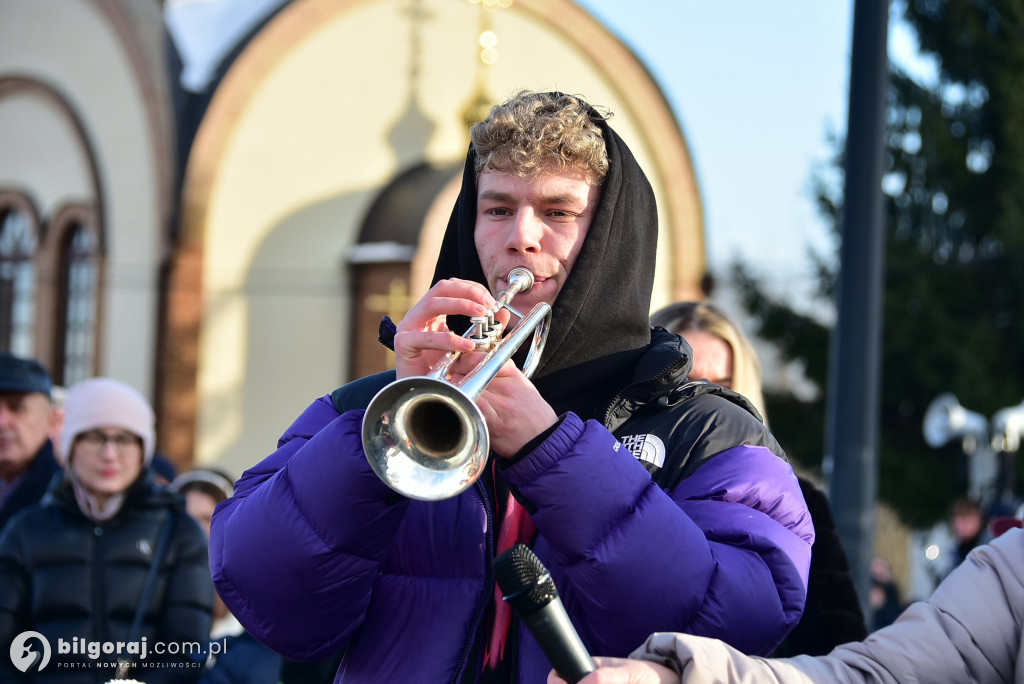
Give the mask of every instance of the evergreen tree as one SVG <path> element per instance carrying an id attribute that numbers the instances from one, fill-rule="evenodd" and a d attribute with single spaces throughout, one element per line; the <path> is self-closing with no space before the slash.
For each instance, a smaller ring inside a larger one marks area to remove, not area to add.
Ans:
<path id="1" fill-rule="evenodd" d="M 966 489 L 965 462 L 958 442 L 938 450 L 927 447 L 922 436 L 922 417 L 931 400 L 944 391 L 955 393 L 962 405 L 987 417 L 1024 399 L 1024 59 L 1024 4 L 1019 0 L 908 0 L 902 16 L 918 35 L 922 56 L 934 57 L 939 65 L 937 84 L 923 84 L 891 66 L 886 141 L 888 160 L 884 182 L 887 237 L 880 440 L 879 496 L 912 527 L 922 527 L 945 517 L 949 503 Z M 785 358 L 802 360 L 809 378 L 823 389 L 827 378 L 828 331 L 822 324 L 765 295 L 748 268 L 738 264 L 735 274 L 745 306 L 755 318 L 761 338 L 778 344 Z M 768 391 L 765 397 L 773 431 L 795 460 L 818 467 L 824 442 L 825 392 L 809 403 Z M 829 177 L 843 170 L 842 140 L 829 170 L 814 178 L 819 207 L 838 230 L 843 198 Z M 819 296 L 832 298 L 836 273 L 829 259 L 819 258 Z"/>

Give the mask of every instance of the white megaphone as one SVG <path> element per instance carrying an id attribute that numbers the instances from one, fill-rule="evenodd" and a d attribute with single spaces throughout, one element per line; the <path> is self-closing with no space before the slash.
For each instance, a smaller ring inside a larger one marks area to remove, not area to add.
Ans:
<path id="1" fill-rule="evenodd" d="M 986 440 L 988 429 L 988 421 L 981 415 L 963 408 L 955 396 L 948 392 L 939 395 L 930 403 L 925 413 L 923 423 L 923 433 L 926 443 L 933 448 L 938 448 L 946 444 L 952 439 L 958 437 L 965 439 L 972 438 L 979 441 Z"/>
<path id="2" fill-rule="evenodd" d="M 991 420 L 992 426 L 992 448 L 997 451 L 1012 453 L 1017 451 L 1020 447 L 1021 439 L 1024 434 L 1024 401 L 1020 404 L 1000 410 L 993 415 Z"/>

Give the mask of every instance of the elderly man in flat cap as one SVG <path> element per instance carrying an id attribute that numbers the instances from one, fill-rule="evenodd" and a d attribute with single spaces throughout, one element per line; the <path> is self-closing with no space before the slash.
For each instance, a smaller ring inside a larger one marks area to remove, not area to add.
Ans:
<path id="1" fill-rule="evenodd" d="M 61 470 L 50 439 L 58 426 L 59 415 L 52 401 L 53 384 L 49 373 L 40 362 L 4 352 L 0 354 L 0 530 L 17 511 L 39 501 L 47 490 L 55 474 Z"/>

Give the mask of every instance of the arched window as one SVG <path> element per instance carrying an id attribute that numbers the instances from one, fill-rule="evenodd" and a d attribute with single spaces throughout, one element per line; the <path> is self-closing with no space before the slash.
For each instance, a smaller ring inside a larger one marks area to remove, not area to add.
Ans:
<path id="1" fill-rule="evenodd" d="M 34 355 L 36 312 L 36 276 L 35 257 L 38 245 L 38 233 L 34 218 L 24 209 L 9 205 L 0 207 L 0 350 L 9 351 L 20 356 L 30 357 Z"/>
<path id="2" fill-rule="evenodd" d="M 96 348 L 99 259 L 98 243 L 94 231 L 84 223 L 76 223 L 68 228 L 61 246 L 60 261 L 61 284 L 58 335 L 59 383 L 68 386 L 94 374 Z"/>

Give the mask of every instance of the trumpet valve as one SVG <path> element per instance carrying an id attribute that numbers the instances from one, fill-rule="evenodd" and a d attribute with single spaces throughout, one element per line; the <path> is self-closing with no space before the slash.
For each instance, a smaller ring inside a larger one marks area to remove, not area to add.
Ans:
<path id="1" fill-rule="evenodd" d="M 501 342 L 503 335 L 503 325 L 500 323 L 494 323 L 489 329 L 486 334 L 487 334 L 489 341 L 489 350 L 494 348 Z"/>
<path id="2" fill-rule="evenodd" d="M 487 316 L 479 316 L 470 318 L 472 326 L 468 339 L 474 342 L 478 351 L 486 351 L 491 343 L 490 330 Z"/>

